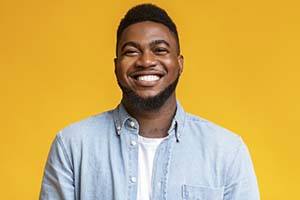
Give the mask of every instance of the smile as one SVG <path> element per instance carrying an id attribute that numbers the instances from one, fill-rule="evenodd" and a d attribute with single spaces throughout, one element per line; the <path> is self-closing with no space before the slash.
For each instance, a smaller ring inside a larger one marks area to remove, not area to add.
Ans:
<path id="1" fill-rule="evenodd" d="M 163 73 L 153 72 L 140 72 L 133 74 L 131 77 L 134 81 L 137 86 L 142 87 L 153 87 L 157 85 L 162 78 L 163 77 Z"/>
<path id="2" fill-rule="evenodd" d="M 156 75 L 140 75 L 142 76 L 138 76 L 135 78 L 139 81 L 145 81 L 149 82 L 152 81 L 156 81 L 160 79 L 160 76 Z"/>

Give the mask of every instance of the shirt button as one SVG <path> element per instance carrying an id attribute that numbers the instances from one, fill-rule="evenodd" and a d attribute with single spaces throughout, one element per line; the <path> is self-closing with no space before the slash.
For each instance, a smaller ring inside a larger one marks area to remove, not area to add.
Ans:
<path id="1" fill-rule="evenodd" d="M 132 121 L 131 120 L 129 124 L 131 128 L 135 128 L 135 123 Z"/>
<path id="2" fill-rule="evenodd" d="M 136 141 L 132 140 L 130 144 L 132 145 L 130 146 L 135 146 L 137 144 Z"/>
<path id="3" fill-rule="evenodd" d="M 136 177 L 131 177 L 130 180 L 132 183 L 136 183 Z"/>
<path id="4" fill-rule="evenodd" d="M 121 129 L 121 127 L 119 126 L 117 126 L 117 130 L 120 131 Z"/>

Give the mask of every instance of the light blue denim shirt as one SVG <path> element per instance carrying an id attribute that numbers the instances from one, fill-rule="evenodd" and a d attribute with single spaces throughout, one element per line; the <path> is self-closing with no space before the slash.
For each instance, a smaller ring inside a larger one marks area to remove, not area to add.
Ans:
<path id="1" fill-rule="evenodd" d="M 52 144 L 45 168 L 40 195 L 40 200 L 135 200 L 137 195 L 138 155 L 138 146 L 136 142 L 138 140 L 139 126 L 137 120 L 129 115 L 121 103 L 116 109 L 89 118 L 71 125 L 59 132 Z M 183 108 L 177 102 L 177 109 L 166 139 L 159 145 L 154 160 L 152 178 L 152 200 L 259 200 L 259 195 L 257 181 L 250 156 L 246 146 L 239 136 L 206 120 L 184 112 Z"/>

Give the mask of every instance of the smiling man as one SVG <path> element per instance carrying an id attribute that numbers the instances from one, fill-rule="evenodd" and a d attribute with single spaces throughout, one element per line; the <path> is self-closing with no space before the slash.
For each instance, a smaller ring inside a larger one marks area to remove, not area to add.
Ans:
<path id="1" fill-rule="evenodd" d="M 130 9 L 120 23 L 117 34 L 116 57 L 114 61 L 117 81 L 122 91 L 122 99 L 120 104 L 113 110 L 100 114 L 70 125 L 58 133 L 51 147 L 45 169 L 40 198 L 42 200 L 125 200 L 146 200 L 155 199 L 178 200 L 182 199 L 193 200 L 199 199 L 212 200 L 259 200 L 259 195 L 256 178 L 248 150 L 240 137 L 235 134 L 208 121 L 185 112 L 176 99 L 175 90 L 180 76 L 183 70 L 183 57 L 180 52 L 179 38 L 176 26 L 172 20 L 164 10 L 151 4 L 143 4 Z"/>

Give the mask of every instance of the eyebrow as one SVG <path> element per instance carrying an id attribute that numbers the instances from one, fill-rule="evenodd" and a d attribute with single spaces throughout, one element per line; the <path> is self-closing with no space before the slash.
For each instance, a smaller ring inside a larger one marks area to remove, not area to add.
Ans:
<path id="1" fill-rule="evenodd" d="M 155 40 L 151 42 L 150 45 L 151 46 L 159 45 L 160 44 L 164 44 L 169 47 L 170 47 L 170 45 L 167 41 L 163 40 Z"/>
<path id="2" fill-rule="evenodd" d="M 121 48 L 121 51 L 123 51 L 126 46 L 131 46 L 136 48 L 140 48 L 140 45 L 138 43 L 131 41 L 124 43 Z M 154 45 L 164 44 L 169 47 L 170 47 L 170 45 L 167 41 L 163 40 L 155 40 L 150 42 L 150 46 L 156 46 Z"/>

